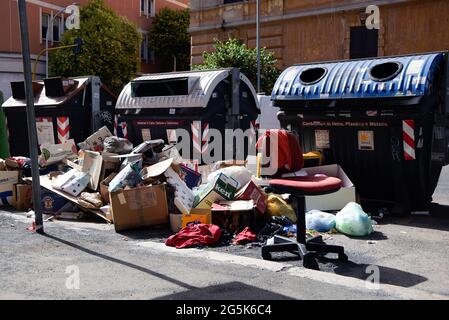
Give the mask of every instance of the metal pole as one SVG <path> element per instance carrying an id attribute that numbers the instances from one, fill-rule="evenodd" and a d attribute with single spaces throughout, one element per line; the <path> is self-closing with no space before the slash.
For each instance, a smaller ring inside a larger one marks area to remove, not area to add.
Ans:
<path id="1" fill-rule="evenodd" d="M 260 0 L 256 0 L 256 37 L 257 57 L 257 93 L 260 93 L 261 89 L 261 77 L 260 73 L 261 69 L 260 62 Z"/>
<path id="2" fill-rule="evenodd" d="M 46 36 L 46 45 L 45 49 L 46 55 L 46 62 L 45 60 L 46 66 L 46 78 L 48 78 L 48 70 L 49 66 L 48 61 L 49 57 L 48 50 L 48 41 L 50 26 L 50 22 L 48 22 Z"/>
<path id="3" fill-rule="evenodd" d="M 42 211 L 41 197 L 40 180 L 38 162 L 38 147 L 36 126 L 34 104 L 34 97 L 32 87 L 31 63 L 29 43 L 28 26 L 25 0 L 18 0 L 19 15 L 20 21 L 20 27 L 22 47 L 23 63 L 27 106 L 26 110 L 28 130 L 29 144 L 31 164 L 33 199 L 33 203 L 35 214 L 35 222 L 36 232 L 40 233 L 44 232 L 43 226 Z"/>

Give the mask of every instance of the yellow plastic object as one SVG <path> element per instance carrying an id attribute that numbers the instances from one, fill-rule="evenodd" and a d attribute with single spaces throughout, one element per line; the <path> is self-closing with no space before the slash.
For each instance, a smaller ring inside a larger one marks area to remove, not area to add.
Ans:
<path id="1" fill-rule="evenodd" d="M 303 154 L 303 157 L 305 161 L 308 160 L 306 161 L 316 160 L 318 166 L 321 166 L 323 162 L 323 156 L 321 152 L 317 151 L 313 151 Z"/>
<path id="2" fill-rule="evenodd" d="M 261 162 L 262 154 L 260 153 L 257 154 L 256 162 L 257 170 L 256 177 L 259 178 L 261 177 Z"/>
<path id="3" fill-rule="evenodd" d="M 291 205 L 290 205 L 279 195 L 274 194 L 270 194 L 269 196 L 268 194 L 266 213 L 267 214 L 271 217 L 272 216 L 285 216 L 289 218 L 293 223 L 296 223 L 297 217 L 296 219 L 296 214 L 294 210 Z"/>

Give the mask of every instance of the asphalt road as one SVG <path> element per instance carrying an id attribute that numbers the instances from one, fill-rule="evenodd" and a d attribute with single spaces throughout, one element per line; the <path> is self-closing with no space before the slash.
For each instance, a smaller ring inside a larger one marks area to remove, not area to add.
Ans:
<path id="1" fill-rule="evenodd" d="M 112 226 L 96 222 L 46 222 L 46 235 L 33 234 L 25 229 L 31 224 L 31 219 L 24 216 L 0 211 L 0 299 L 175 299 L 179 300 L 202 299 L 218 299 L 233 300 L 256 299 L 421 299 L 448 298 L 431 294 L 433 293 L 448 294 L 448 249 L 449 233 L 447 228 L 428 229 L 421 226 L 405 227 L 407 234 L 397 233 L 387 227 L 381 231 L 389 236 L 380 236 L 376 244 L 365 245 L 366 240 L 356 240 L 336 236 L 329 241 L 352 243 L 346 248 L 351 261 L 349 267 L 328 267 L 329 262 L 322 262 L 320 266 L 327 266 L 325 272 L 305 270 L 297 260 L 266 262 L 260 259 L 259 248 L 227 247 L 179 250 L 167 247 L 162 243 L 168 233 L 164 230 L 141 230 L 120 234 L 114 232 Z M 365 264 L 381 261 L 381 285 L 377 290 L 366 288 Z M 75 268 L 79 271 L 79 289 L 70 289 L 72 276 Z M 421 238 L 421 227 L 424 237 L 434 233 L 435 237 L 416 244 L 415 235 Z M 354 263 L 356 271 L 348 276 L 337 275 L 350 270 Z M 445 249 L 433 244 L 436 240 L 445 242 Z M 419 256 L 420 249 L 425 253 L 435 250 L 431 255 Z M 384 275 L 389 273 L 389 281 L 382 281 Z M 391 248 L 405 243 L 406 247 Z"/>

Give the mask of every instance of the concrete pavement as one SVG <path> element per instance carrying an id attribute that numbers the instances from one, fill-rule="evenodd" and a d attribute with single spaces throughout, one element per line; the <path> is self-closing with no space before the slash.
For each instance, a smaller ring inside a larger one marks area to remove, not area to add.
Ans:
<path id="1" fill-rule="evenodd" d="M 33 234 L 25 230 L 32 220 L 21 215 L 0 212 L 0 262 L 0 298 L 5 299 L 180 299 L 222 299 L 231 300 L 254 299 L 435 299 L 447 297 L 433 294 L 431 290 L 417 290 L 415 285 L 409 287 L 381 284 L 380 290 L 367 289 L 365 281 L 356 277 L 345 277 L 329 272 L 320 272 L 303 269 L 298 261 L 265 262 L 246 253 L 238 255 L 215 248 L 180 250 L 164 247 L 163 242 L 167 232 L 163 230 L 145 230 L 124 234 L 114 233 L 113 227 L 105 224 L 84 222 L 46 222 L 46 235 Z M 66 285 L 73 266 L 78 267 L 80 278 L 80 289 L 67 289 Z M 254 256 L 258 249 L 248 249 Z"/>

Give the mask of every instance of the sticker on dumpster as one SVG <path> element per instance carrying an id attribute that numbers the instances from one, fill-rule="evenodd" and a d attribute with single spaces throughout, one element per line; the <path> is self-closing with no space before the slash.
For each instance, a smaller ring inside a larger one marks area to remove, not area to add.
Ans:
<path id="1" fill-rule="evenodd" d="M 137 126 L 165 126 L 169 125 L 174 126 L 179 126 L 185 124 L 185 121 L 183 120 L 138 120 L 139 121 L 134 121 L 134 125 Z"/>
<path id="2" fill-rule="evenodd" d="M 326 149 L 330 148 L 330 141 L 329 134 L 329 130 L 315 130 L 315 142 L 316 148 L 321 149 Z"/>
<path id="3" fill-rule="evenodd" d="M 166 130 L 167 136 L 167 140 L 169 144 L 176 143 L 177 143 L 177 138 L 176 129 L 168 129 Z"/>
<path id="4" fill-rule="evenodd" d="M 38 142 L 39 145 L 43 145 L 54 144 L 55 142 L 53 123 L 52 121 L 53 121 L 51 117 L 44 117 L 42 118 L 37 118 L 36 125 L 37 134 Z"/>
<path id="5" fill-rule="evenodd" d="M 143 141 L 146 141 L 151 140 L 151 133 L 150 129 L 144 128 L 145 129 L 141 129 L 141 132 Z"/>
<path id="6" fill-rule="evenodd" d="M 308 127 L 387 127 L 390 125 L 386 122 L 368 121 L 303 121 L 301 126 Z"/>
<path id="7" fill-rule="evenodd" d="M 372 131 L 358 131 L 358 149 L 360 150 L 367 151 L 365 150 L 370 151 L 374 150 L 374 132 Z"/>

